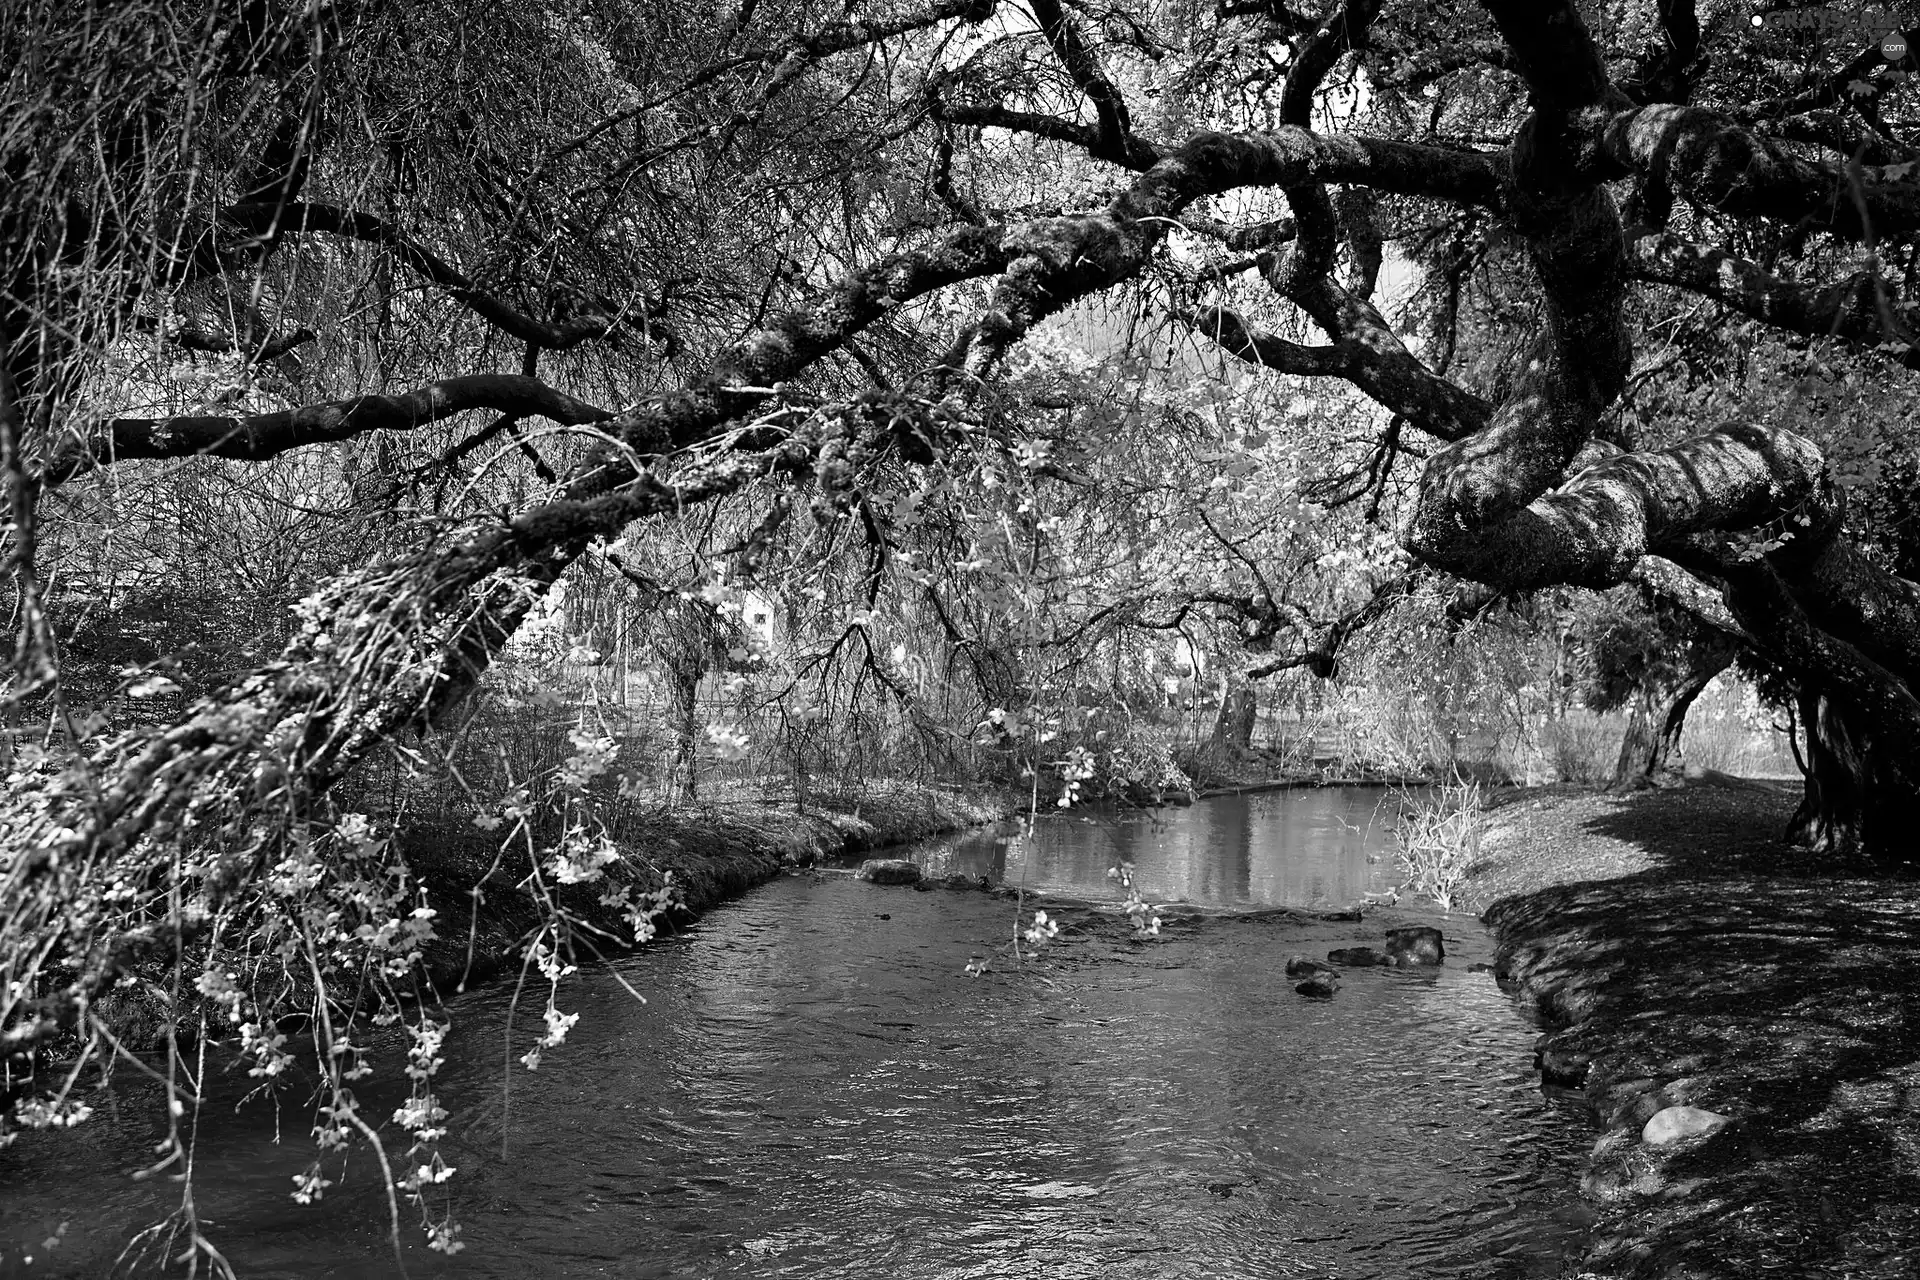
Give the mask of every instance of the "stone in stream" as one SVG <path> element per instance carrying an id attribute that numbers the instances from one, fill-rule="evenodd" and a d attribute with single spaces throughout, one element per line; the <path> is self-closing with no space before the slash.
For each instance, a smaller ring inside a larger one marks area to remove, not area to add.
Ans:
<path id="1" fill-rule="evenodd" d="M 1536 1049 L 1536 1065 L 1544 1085 L 1566 1089 L 1580 1089 L 1584 1087 L 1589 1071 L 1589 1060 L 1586 1054 L 1570 1050 L 1556 1048 L 1544 1042 L 1551 1037 L 1543 1037 L 1543 1041 Z"/>
<path id="2" fill-rule="evenodd" d="M 1714 1132 L 1731 1122 L 1729 1117 L 1703 1109 L 1682 1105 L 1674 1105 L 1659 1111 L 1648 1120 L 1642 1131 L 1642 1142 L 1654 1145 L 1667 1145 L 1689 1138 Z"/>
<path id="3" fill-rule="evenodd" d="M 1317 999 L 1331 999 L 1338 987 L 1338 979 L 1332 972 L 1315 972 L 1303 981 L 1296 984 L 1294 988 L 1299 995 Z"/>
<path id="4" fill-rule="evenodd" d="M 1372 948 L 1365 946 L 1332 950 L 1328 954 L 1328 960 L 1336 964 L 1363 967 L 1392 965 L 1392 959 Z"/>
<path id="5" fill-rule="evenodd" d="M 1442 935 L 1440 929 L 1430 926 L 1409 926 L 1389 930 L 1386 939 L 1386 948 L 1390 963 L 1405 967 L 1443 964 L 1445 955 Z"/>
<path id="6" fill-rule="evenodd" d="M 870 859 L 863 862 L 856 873 L 856 878 L 880 885 L 917 885 L 921 879 L 921 871 L 918 865 L 907 859 L 892 858 L 888 859 Z"/>
<path id="7" fill-rule="evenodd" d="M 1296 954 L 1289 957 L 1285 969 L 1286 976 L 1294 978 L 1304 978 L 1319 973 L 1330 973 L 1334 971 L 1324 962 L 1313 960 L 1303 955 Z"/>

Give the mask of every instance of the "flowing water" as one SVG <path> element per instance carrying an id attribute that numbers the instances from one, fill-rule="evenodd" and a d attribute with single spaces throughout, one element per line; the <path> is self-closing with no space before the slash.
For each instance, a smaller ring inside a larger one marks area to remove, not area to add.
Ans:
<path id="1" fill-rule="evenodd" d="M 1581 1240 L 1576 1185 L 1584 1126 L 1543 1099 L 1529 1069 L 1531 1033 L 1487 974 L 1467 971 L 1489 943 L 1469 918 L 1440 918 L 1450 955 L 1442 970 L 1355 970 L 1329 1003 L 1304 1000 L 1281 975 L 1287 955 L 1379 938 L 1382 924 L 1303 924 L 1272 915 L 1176 915 L 1160 938 L 1136 940 L 1113 910 L 1053 906 L 1062 934 L 1024 963 L 1007 953 L 1015 903 L 980 893 L 883 888 L 828 874 L 774 881 L 618 965 L 649 1002 L 634 1002 L 606 972 L 576 975 L 560 1004 L 586 1016 L 534 1075 L 508 1061 L 530 1045 L 539 1001 L 521 1012 L 511 1049 L 501 1038 L 511 992 L 503 986 L 462 997 L 440 1084 L 454 1135 L 446 1145 L 467 1251 L 447 1261 L 402 1233 L 406 1270 L 414 1277 L 1261 1277 L 1543 1277 L 1558 1274 Z M 1224 904 L 1336 905 L 1379 882 L 1384 832 L 1367 821 L 1379 793 L 1301 792 L 1206 802 L 1154 825 L 1045 822 L 1035 842 L 954 841 L 926 853 L 942 869 L 996 868 L 1030 885 L 1114 899 L 1104 869 L 1127 853 L 1149 895 Z M 289 1101 L 279 1116 L 257 1104 L 211 1125 L 197 1152 L 195 1197 L 213 1238 L 245 1277 L 397 1276 L 376 1167 L 360 1154 L 316 1207 L 297 1207 L 287 1193 L 310 1158 L 307 1115 Z M 0 1273 L 100 1277 L 133 1229 L 166 1213 L 180 1188 L 126 1177 L 159 1135 L 151 1092 L 123 1069 L 86 1124 L 64 1135 L 33 1135 L 0 1157 Z M 392 1086 L 368 1092 L 368 1114 L 390 1112 Z M 211 1091 L 228 1108 L 244 1089 L 236 1080 Z"/>

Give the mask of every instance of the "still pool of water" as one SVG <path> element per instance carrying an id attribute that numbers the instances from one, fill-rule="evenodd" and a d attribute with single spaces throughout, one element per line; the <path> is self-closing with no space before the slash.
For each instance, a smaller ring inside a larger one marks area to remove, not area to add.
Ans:
<path id="1" fill-rule="evenodd" d="M 439 1084 L 451 1117 L 452 1193 L 468 1250 L 447 1261 L 403 1233 L 406 1271 L 414 1277 L 1133 1277 L 1489 1278 L 1554 1276 L 1579 1242 L 1576 1176 L 1585 1128 L 1542 1097 L 1529 1069 L 1531 1033 L 1487 974 L 1466 971 L 1488 943 L 1473 921 L 1442 918 L 1451 953 L 1445 969 L 1353 971 L 1332 1002 L 1305 1001 L 1281 975 L 1287 955 L 1379 936 L 1380 927 L 1217 916 L 1179 920 L 1159 939 L 1136 941 L 1110 909 L 1063 909 L 1063 934 L 1025 964 L 1005 953 L 1014 904 L 981 893 L 884 888 L 827 876 L 781 878 L 618 965 L 649 1002 L 634 1002 L 605 971 L 577 974 L 559 1000 L 583 1020 L 534 1074 L 507 1062 L 529 1046 L 541 996 L 530 991 L 510 1047 L 502 1037 L 510 990 L 493 988 L 456 1000 L 451 1058 Z M 358 1154 L 317 1207 L 292 1203 L 292 1177 L 309 1162 L 308 1115 L 289 1096 L 278 1113 L 257 1104 L 209 1123 L 197 1149 L 196 1196 L 214 1239 L 244 1277 L 395 1277 L 376 1168 Z M 167 1212 L 179 1188 L 127 1179 L 159 1134 L 151 1092 L 123 1069 L 87 1124 L 65 1135 L 33 1135 L 0 1156 L 0 1271 L 18 1275 L 100 1277 L 133 1229 Z M 1212 879 L 1236 900 L 1265 861 L 1228 849 Z M 390 1084 L 366 1090 L 364 1111 L 382 1117 L 399 1101 Z M 231 1073 L 209 1091 L 225 1111 L 245 1089 Z M 40 1242 L 65 1220 L 66 1238 L 50 1252 Z M 385 1043 L 382 1067 L 393 1074 L 399 1048 Z"/>
<path id="2" fill-rule="evenodd" d="M 1318 789 L 1285 789 L 1216 797 L 1190 806 L 1149 809 L 1042 811 L 1029 837 L 1020 823 L 963 833 L 930 844 L 919 856 L 932 874 L 985 874 L 995 881 L 1048 892 L 1094 896 L 1108 893 L 1107 871 L 1122 861 L 1133 863 L 1135 882 L 1147 898 L 1222 907 L 1275 906 L 1342 909 L 1360 903 L 1363 892 L 1381 892 L 1397 881 L 1392 856 L 1392 826 L 1404 802 L 1400 793 L 1382 788 L 1341 787 Z"/>

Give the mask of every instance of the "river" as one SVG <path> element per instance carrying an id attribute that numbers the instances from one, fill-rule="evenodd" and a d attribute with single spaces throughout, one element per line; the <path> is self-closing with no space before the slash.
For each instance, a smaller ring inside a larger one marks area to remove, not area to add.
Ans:
<path id="1" fill-rule="evenodd" d="M 1117 900 L 1105 869 L 1126 858 L 1147 894 L 1219 907 L 1343 905 L 1388 877 L 1382 793 L 1355 789 L 1222 798 L 1147 820 L 1048 819 L 1030 842 L 993 832 L 931 846 L 920 855 L 938 871 L 982 871 L 1053 895 L 1061 935 L 1024 960 L 1009 954 L 1015 903 L 982 893 L 877 887 L 839 875 L 787 876 L 618 964 L 644 1005 L 603 972 L 576 975 L 559 1002 L 584 1018 L 535 1073 L 503 1065 L 531 1039 L 525 1008 L 511 1048 L 501 1038 L 511 990 L 503 985 L 459 998 L 441 1092 L 452 1114 L 447 1152 L 466 1251 L 446 1260 L 403 1233 L 406 1271 L 414 1277 L 1147 1277 L 1485 1278 L 1555 1276 L 1580 1248 L 1579 1166 L 1590 1137 L 1581 1119 L 1542 1097 L 1529 1066 L 1532 1032 L 1485 971 L 1489 940 L 1471 918 L 1395 914 L 1443 926 L 1450 954 L 1443 969 L 1351 971 L 1332 1001 L 1305 1000 L 1281 974 L 1288 955 L 1380 938 L 1382 919 L 1335 925 L 1227 912 L 1171 913 L 1160 937 L 1137 939 L 1112 909 L 1062 908 L 1058 894 Z M 287 1193 L 310 1158 L 307 1115 L 290 1100 L 281 1111 L 255 1104 L 209 1125 L 196 1154 L 196 1203 L 243 1277 L 397 1276 L 376 1168 L 360 1155 L 316 1207 L 295 1206 Z M 132 1231 L 170 1208 L 179 1187 L 127 1179 L 158 1135 L 150 1093 L 122 1070 L 89 1122 L 66 1134 L 31 1135 L 0 1157 L 0 1269 L 13 1276 L 101 1276 Z M 226 1107 L 243 1091 L 231 1080 L 210 1091 Z M 374 1089 L 370 1114 L 395 1105 Z"/>

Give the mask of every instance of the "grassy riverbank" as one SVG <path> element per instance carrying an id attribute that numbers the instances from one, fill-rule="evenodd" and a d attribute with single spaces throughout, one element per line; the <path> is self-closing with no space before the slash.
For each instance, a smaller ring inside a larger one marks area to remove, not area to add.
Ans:
<path id="1" fill-rule="evenodd" d="M 1432 780 L 1424 775 L 1409 776 L 1380 765 L 1352 762 L 1328 761 L 1321 765 L 1302 763 L 1297 754 L 1262 748 L 1241 752 L 1194 751 L 1181 754 L 1177 762 L 1191 779 L 1193 795 L 1208 796 L 1278 788 L 1355 785 L 1420 785 Z"/>
<path id="2" fill-rule="evenodd" d="M 1599 1214 L 1583 1274 L 1608 1277 L 1908 1277 L 1920 1272 L 1920 950 L 1920 882 L 1912 865 L 1842 865 L 1785 848 L 1778 838 L 1795 799 L 1788 793 L 1691 786 L 1626 796 L 1559 790 L 1510 793 L 1494 808 L 1470 893 L 1499 937 L 1499 967 L 1552 1029 L 1542 1045 L 1561 1067 L 1588 1062 L 1584 1093 L 1600 1132 L 1584 1189 Z M 1664 1148 L 1641 1143 L 1641 1127 L 1655 1111 L 1680 1102 L 1735 1118 L 1720 1132 Z"/>

